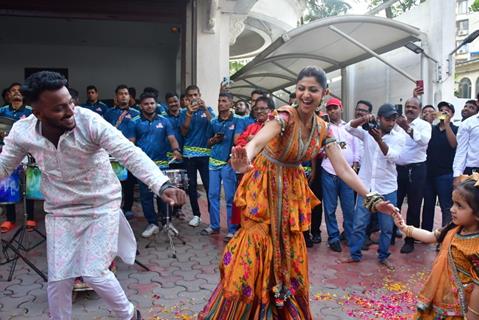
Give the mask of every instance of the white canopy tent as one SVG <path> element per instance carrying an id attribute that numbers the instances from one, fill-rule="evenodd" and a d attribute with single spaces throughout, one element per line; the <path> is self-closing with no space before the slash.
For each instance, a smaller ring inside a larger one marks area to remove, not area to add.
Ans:
<path id="1" fill-rule="evenodd" d="M 349 15 L 326 18 L 309 23 L 286 33 L 275 41 L 254 59 L 232 76 L 233 83 L 230 90 L 237 98 L 249 98 L 251 91 L 256 88 L 264 89 L 272 93 L 282 90 L 295 84 L 297 74 L 304 66 L 315 65 L 322 68 L 328 73 L 337 70 L 341 70 L 350 65 L 374 57 L 385 63 L 411 81 L 415 81 L 414 78 L 399 68 L 389 63 L 379 55 L 401 47 L 410 42 L 414 42 L 425 39 L 425 34 L 415 27 L 394 20 L 373 16 L 353 16 Z M 348 87 L 343 76 L 342 81 L 342 87 Z"/>

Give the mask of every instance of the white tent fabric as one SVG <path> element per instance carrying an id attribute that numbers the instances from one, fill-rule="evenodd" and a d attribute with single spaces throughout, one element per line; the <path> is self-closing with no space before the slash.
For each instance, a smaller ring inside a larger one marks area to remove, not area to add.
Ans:
<path id="1" fill-rule="evenodd" d="M 313 65 L 321 67 L 328 73 L 372 57 L 372 55 L 331 29 L 338 29 L 375 52 L 381 54 L 401 47 L 411 41 L 415 42 L 421 40 L 423 34 L 419 29 L 397 21 L 385 18 L 373 16 L 365 16 L 345 15 L 318 20 L 299 27 L 286 33 L 275 41 L 254 59 L 232 76 L 233 83 L 230 90 L 237 98 L 248 98 L 252 89 L 259 88 L 272 92 L 289 87 L 294 84 L 298 73 L 304 66 Z"/>

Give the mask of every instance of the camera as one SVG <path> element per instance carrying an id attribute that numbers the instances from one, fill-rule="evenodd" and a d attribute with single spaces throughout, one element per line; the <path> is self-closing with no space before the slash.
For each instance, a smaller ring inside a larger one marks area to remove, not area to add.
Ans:
<path id="1" fill-rule="evenodd" d="M 371 120 L 363 124 L 362 127 L 364 130 L 368 131 L 370 130 L 379 128 L 379 126 L 376 120 L 374 119 Z"/>

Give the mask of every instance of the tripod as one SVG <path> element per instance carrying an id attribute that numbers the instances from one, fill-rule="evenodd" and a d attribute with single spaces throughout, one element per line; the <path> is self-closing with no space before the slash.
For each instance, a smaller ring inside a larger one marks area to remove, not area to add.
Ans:
<path id="1" fill-rule="evenodd" d="M 184 246 L 187 242 L 179 235 L 179 231 L 175 228 L 171 220 L 172 205 L 168 204 L 167 203 L 165 212 L 166 216 L 165 217 L 165 223 L 160 233 L 155 236 L 146 244 L 145 248 L 149 248 L 153 246 L 157 241 L 160 234 L 164 233 L 167 235 L 169 242 L 170 257 L 176 259 L 177 257 L 175 245 L 174 240 L 179 239 Z M 155 201 L 157 196 L 155 194 Z"/>
<path id="2" fill-rule="evenodd" d="M 24 224 L 17 230 L 9 241 L 1 239 L 2 245 L 2 251 L 7 261 L 0 263 L 2 264 L 11 263 L 8 279 L 8 281 L 12 281 L 17 264 L 18 258 L 20 258 L 29 266 L 41 277 L 47 282 L 47 278 L 44 273 L 37 268 L 21 251 L 28 252 L 46 241 L 46 236 L 39 231 L 36 227 L 31 230 L 32 232 L 36 232 L 42 239 L 37 243 L 30 247 L 25 247 L 24 242 L 28 231 L 27 228 L 26 223 L 28 216 L 26 210 L 27 205 L 26 188 L 26 176 L 23 171 L 21 185 L 23 198 Z M 8 249 L 14 252 L 15 256 L 10 257 L 8 253 Z"/>

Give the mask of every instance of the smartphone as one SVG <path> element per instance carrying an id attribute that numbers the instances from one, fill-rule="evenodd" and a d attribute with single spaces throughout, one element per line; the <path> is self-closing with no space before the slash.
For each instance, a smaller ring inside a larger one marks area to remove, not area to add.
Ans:
<path id="1" fill-rule="evenodd" d="M 403 115 L 403 108 L 402 104 L 397 104 L 395 105 L 398 115 L 401 116 Z"/>
<path id="2" fill-rule="evenodd" d="M 438 111 L 440 112 L 435 112 L 435 114 L 436 118 L 440 121 L 444 121 L 447 118 L 448 114 L 444 112 Z"/>
<path id="3" fill-rule="evenodd" d="M 416 87 L 422 89 L 420 90 L 422 94 L 423 91 L 424 93 L 424 81 L 422 80 L 417 80 L 416 83 Z"/>

